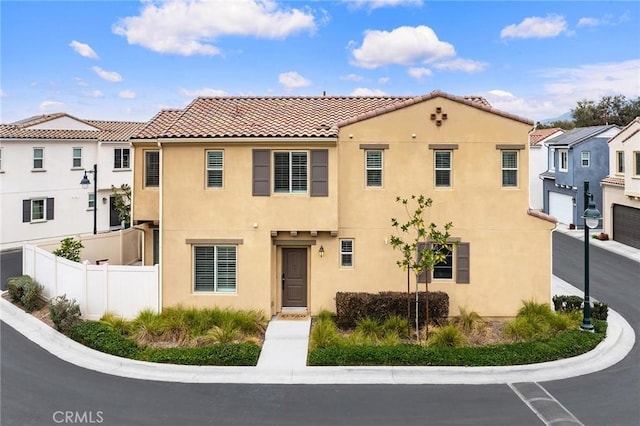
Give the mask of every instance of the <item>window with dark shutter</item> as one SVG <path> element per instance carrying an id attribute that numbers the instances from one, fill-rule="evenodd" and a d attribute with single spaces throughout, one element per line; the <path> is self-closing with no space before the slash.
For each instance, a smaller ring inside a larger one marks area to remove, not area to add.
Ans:
<path id="1" fill-rule="evenodd" d="M 46 219 L 49 220 L 53 220 L 54 218 L 54 198 L 47 198 L 46 201 Z"/>
<path id="2" fill-rule="evenodd" d="M 31 220 L 31 200 L 27 199 L 28 200 L 23 200 L 23 218 L 22 222 L 30 222 Z"/>
<path id="3" fill-rule="evenodd" d="M 328 150 L 311 150 L 311 196 L 328 196 Z"/>
<path id="4" fill-rule="evenodd" d="M 145 187 L 159 187 L 159 166 L 159 151 L 145 151 Z"/>
<path id="5" fill-rule="evenodd" d="M 270 196 L 270 150 L 266 150 L 254 149 L 252 154 L 253 156 L 253 177 L 252 192 L 253 196 Z"/>

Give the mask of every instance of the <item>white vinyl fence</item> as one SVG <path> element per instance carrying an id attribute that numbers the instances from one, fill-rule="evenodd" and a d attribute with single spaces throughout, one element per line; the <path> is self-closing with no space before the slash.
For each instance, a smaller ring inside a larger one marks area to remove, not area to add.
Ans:
<path id="1" fill-rule="evenodd" d="M 97 320 L 107 311 L 128 319 L 134 319 L 142 309 L 150 309 L 158 313 L 161 309 L 159 289 L 159 266 L 129 266 L 119 265 L 79 263 L 58 257 L 40 248 L 27 244 L 23 245 L 23 274 L 28 275 L 44 287 L 43 295 L 48 299 L 65 294 L 68 299 L 75 299 L 80 307 L 83 319 Z"/>

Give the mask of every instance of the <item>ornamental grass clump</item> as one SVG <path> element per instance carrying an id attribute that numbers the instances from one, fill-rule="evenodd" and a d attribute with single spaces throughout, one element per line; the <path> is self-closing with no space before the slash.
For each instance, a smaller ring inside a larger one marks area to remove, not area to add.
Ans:
<path id="1" fill-rule="evenodd" d="M 466 338 L 460 329 L 453 325 L 449 324 L 437 328 L 429 337 L 426 344 L 430 347 L 443 347 L 456 348 L 464 346 L 466 342 Z"/>

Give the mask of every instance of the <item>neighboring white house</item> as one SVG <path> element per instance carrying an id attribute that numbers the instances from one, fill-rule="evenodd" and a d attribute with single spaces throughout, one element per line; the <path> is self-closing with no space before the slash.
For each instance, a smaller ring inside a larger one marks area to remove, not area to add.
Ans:
<path id="1" fill-rule="evenodd" d="M 529 134 L 529 199 L 530 207 L 535 210 L 543 210 L 543 183 L 539 175 L 544 172 L 553 168 L 553 164 L 548 164 L 548 147 L 545 142 L 564 133 L 561 128 L 551 128 L 547 129 L 534 129 Z"/>
<path id="2" fill-rule="evenodd" d="M 102 232 L 121 228 L 121 223 L 115 210 L 111 186 L 132 185 L 133 150 L 129 146 L 129 138 L 144 123 L 88 120 L 82 120 L 64 113 L 57 113 L 32 117 L 18 122 L 0 125 L 0 249 L 19 246 L 25 241 L 32 241 L 45 238 L 55 238 L 93 232 L 94 220 L 93 210 L 97 204 L 97 231 Z M 97 164 L 97 197 L 94 201 L 93 184 L 96 177 L 93 173 L 86 174 L 91 183 L 86 190 L 79 185 L 86 171 L 92 171 Z"/>
<path id="3" fill-rule="evenodd" d="M 640 248 L 640 117 L 637 117 L 617 134 L 609 140 L 609 175 L 601 181 L 603 192 L 603 231 L 615 240 L 633 247 Z"/>

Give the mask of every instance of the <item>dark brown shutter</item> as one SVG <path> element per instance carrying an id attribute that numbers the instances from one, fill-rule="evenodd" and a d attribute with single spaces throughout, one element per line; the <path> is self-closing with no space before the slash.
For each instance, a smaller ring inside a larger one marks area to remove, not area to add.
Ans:
<path id="1" fill-rule="evenodd" d="M 254 149 L 253 152 L 253 177 L 252 192 L 253 196 L 270 196 L 270 150 Z"/>
<path id="2" fill-rule="evenodd" d="M 427 283 L 431 282 L 431 271 L 429 270 L 423 270 L 418 276 L 418 283 Z M 418 249 L 420 252 L 426 248 L 428 244 L 424 243 L 418 243 Z"/>
<path id="3" fill-rule="evenodd" d="M 463 283 L 467 284 L 470 283 L 470 243 L 460 243 L 457 245 L 456 270 L 457 270 L 456 277 L 456 283 Z"/>
<path id="4" fill-rule="evenodd" d="M 30 222 L 31 218 L 31 200 L 23 200 L 23 222 Z"/>
<path id="5" fill-rule="evenodd" d="M 46 203 L 46 219 L 49 220 L 53 220 L 54 218 L 54 198 L 47 198 Z M 94 200 L 95 203 L 98 200 Z"/>
<path id="6" fill-rule="evenodd" d="M 328 150 L 311 150 L 311 196 L 328 196 Z"/>

